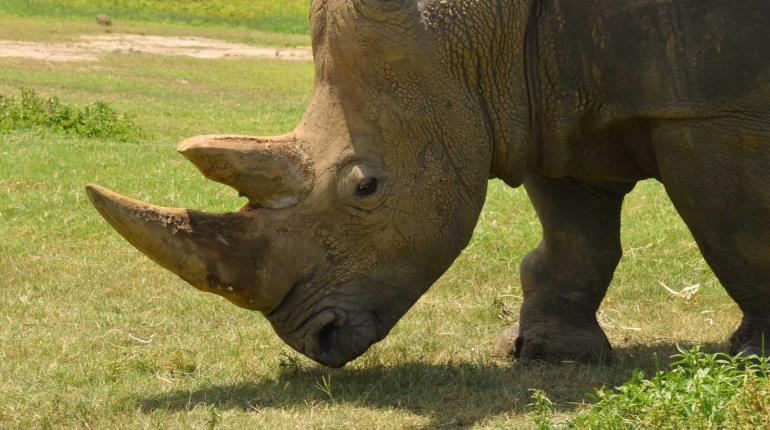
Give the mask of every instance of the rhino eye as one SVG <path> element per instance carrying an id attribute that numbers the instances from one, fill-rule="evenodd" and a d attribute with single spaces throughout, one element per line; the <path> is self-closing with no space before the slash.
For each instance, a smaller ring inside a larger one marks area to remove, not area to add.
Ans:
<path id="1" fill-rule="evenodd" d="M 367 178 L 362 181 L 357 185 L 356 192 L 356 196 L 368 196 L 373 194 L 377 191 L 378 185 L 378 180 L 375 178 Z"/>

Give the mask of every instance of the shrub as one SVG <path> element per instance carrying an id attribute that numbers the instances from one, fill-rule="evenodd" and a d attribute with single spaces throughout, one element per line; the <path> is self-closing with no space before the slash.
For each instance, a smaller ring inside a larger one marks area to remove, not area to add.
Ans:
<path id="1" fill-rule="evenodd" d="M 55 132 L 80 136 L 125 141 L 138 138 L 140 134 L 131 115 L 118 113 L 107 103 L 99 101 L 79 109 L 62 103 L 58 97 L 42 98 L 31 89 L 21 89 L 19 96 L 6 96 L 0 95 L 0 132 L 41 128 L 53 130 Z"/>
<path id="2" fill-rule="evenodd" d="M 648 380 L 641 371 L 635 371 L 629 381 L 615 389 L 601 389 L 592 394 L 598 401 L 579 412 L 562 427 L 578 429 L 656 429 L 766 429 L 770 410 L 770 384 L 766 378 L 769 370 L 768 359 L 757 357 L 734 357 L 723 354 L 706 354 L 697 347 L 690 350 L 680 350 L 671 370 L 661 371 Z M 543 423 L 543 414 L 536 409 L 533 418 L 539 428 L 547 428 Z M 539 398 L 537 404 L 541 404 L 545 401 Z M 553 424 L 550 428 L 559 428 Z"/>

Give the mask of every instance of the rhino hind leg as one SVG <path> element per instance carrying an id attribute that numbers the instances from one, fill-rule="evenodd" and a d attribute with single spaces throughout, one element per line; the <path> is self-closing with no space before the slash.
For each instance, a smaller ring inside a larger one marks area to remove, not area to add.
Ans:
<path id="1" fill-rule="evenodd" d="M 663 182 L 673 203 L 692 233 L 705 259 L 721 283 L 743 312 L 741 324 L 731 337 L 731 353 L 753 354 L 770 356 L 770 130 L 770 115 L 765 115 L 764 120 L 748 118 L 742 123 L 733 117 L 720 120 L 659 123 L 654 138 Z"/>
<path id="2" fill-rule="evenodd" d="M 543 227 L 543 238 L 539 246 L 524 258 L 521 265 L 521 279 L 524 298 L 518 326 L 508 331 L 497 345 L 496 354 L 511 353 L 521 360 L 603 362 L 611 359 L 611 347 L 596 318 L 596 312 L 604 297 L 622 253 L 620 243 L 620 215 L 623 198 L 633 187 L 634 183 L 591 185 L 572 179 L 549 179 L 533 176 L 525 179 L 525 186 Z"/>

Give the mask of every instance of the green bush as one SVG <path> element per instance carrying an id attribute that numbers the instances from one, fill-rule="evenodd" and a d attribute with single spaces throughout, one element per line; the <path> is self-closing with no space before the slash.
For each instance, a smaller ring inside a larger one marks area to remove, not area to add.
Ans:
<path id="1" fill-rule="evenodd" d="M 723 354 L 708 354 L 694 348 L 688 351 L 680 349 L 672 369 L 659 372 L 647 380 L 641 371 L 635 371 L 631 379 L 623 385 L 614 389 L 600 389 L 593 394 L 598 401 L 580 411 L 565 424 L 544 423 L 543 404 L 550 404 L 542 392 L 535 400 L 533 418 L 538 428 L 605 429 L 767 429 L 770 412 L 770 382 L 766 379 L 770 366 L 767 358 L 734 356 Z"/>
<path id="2" fill-rule="evenodd" d="M 141 135 L 134 123 L 132 116 L 118 113 L 107 103 L 99 101 L 79 109 L 62 103 L 57 97 L 45 98 L 39 96 L 32 90 L 23 88 L 18 96 L 6 96 L 0 95 L 0 132 L 41 128 L 49 129 L 55 132 L 81 136 L 125 141 L 137 138 Z"/>

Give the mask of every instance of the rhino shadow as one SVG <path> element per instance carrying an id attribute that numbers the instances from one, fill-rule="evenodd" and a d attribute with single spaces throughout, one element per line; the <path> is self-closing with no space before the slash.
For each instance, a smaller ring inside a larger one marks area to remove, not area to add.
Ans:
<path id="1" fill-rule="evenodd" d="M 528 412 L 532 389 L 543 389 L 559 411 L 568 411 L 591 399 L 588 393 L 598 388 L 619 386 L 629 379 L 635 369 L 643 370 L 648 376 L 670 365 L 672 355 L 677 353 L 677 343 L 666 341 L 662 343 L 616 348 L 613 362 L 606 365 L 526 363 L 472 363 L 438 364 L 411 362 L 387 366 L 374 366 L 365 368 L 331 369 L 319 367 L 285 366 L 276 379 L 202 386 L 192 390 L 177 390 L 149 396 L 138 400 L 138 407 L 145 412 L 160 410 L 180 411 L 202 406 L 226 410 L 258 411 L 265 408 L 287 408 L 316 404 L 349 404 L 387 410 L 400 409 L 431 420 L 429 427 L 464 428 L 502 414 L 522 414 Z M 704 351 L 727 351 L 726 343 L 702 344 Z M 680 342 L 687 349 L 691 345 Z"/>

